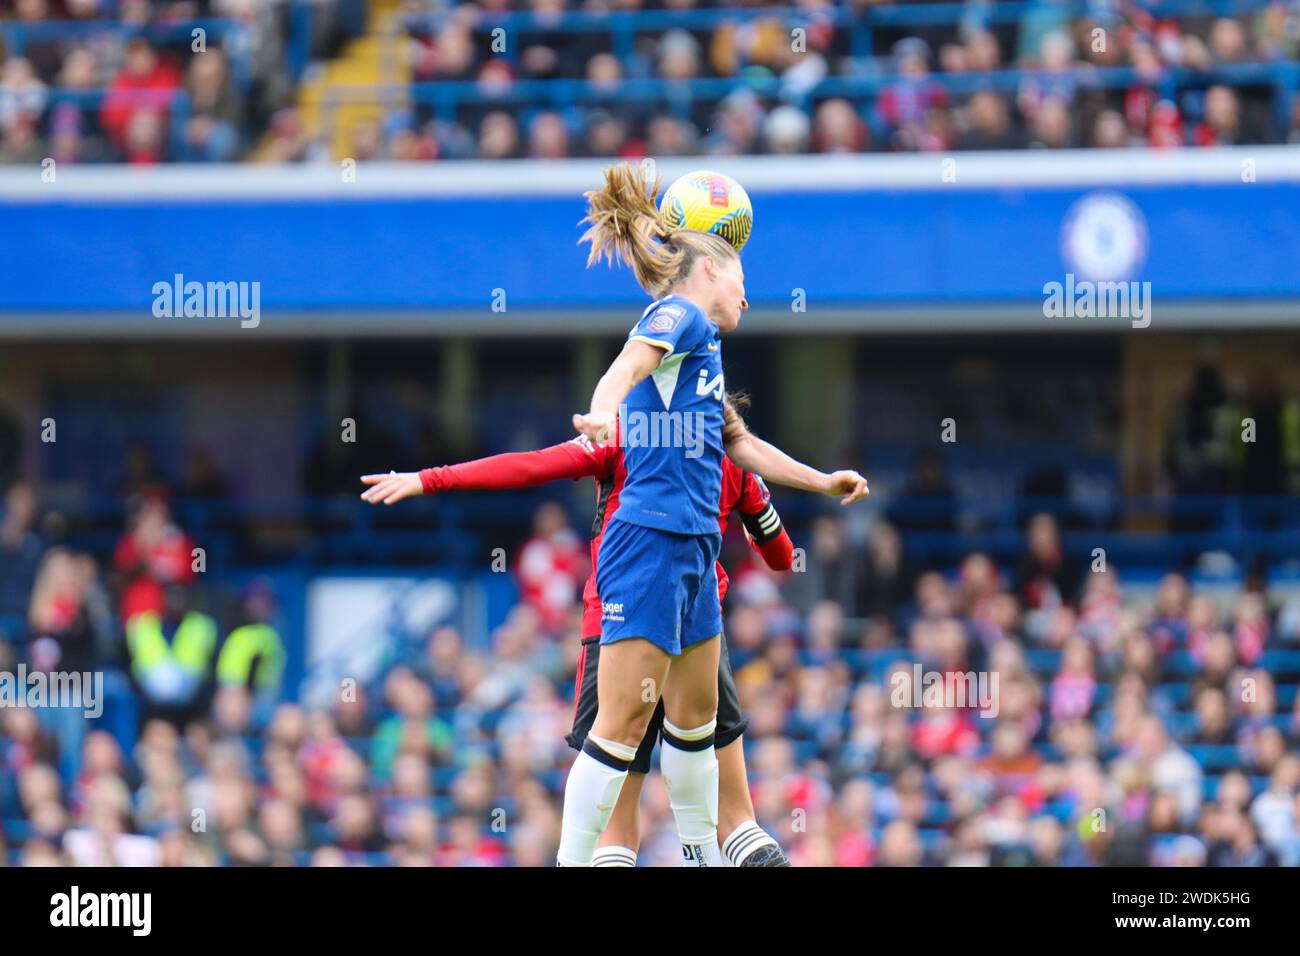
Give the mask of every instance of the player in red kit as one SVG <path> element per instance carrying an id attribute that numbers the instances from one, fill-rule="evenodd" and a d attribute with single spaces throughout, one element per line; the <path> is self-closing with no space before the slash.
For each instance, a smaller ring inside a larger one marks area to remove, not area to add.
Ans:
<path id="1" fill-rule="evenodd" d="M 601 445 L 582 437 L 537 451 L 500 455 L 414 473 L 366 476 L 361 480 L 372 487 L 361 496 L 370 503 L 391 504 L 406 497 L 455 489 L 500 489 L 533 486 L 564 478 L 593 477 L 597 486 L 597 506 L 590 548 L 593 569 L 585 584 L 581 650 L 575 691 L 574 726 L 565 741 L 579 752 L 596 717 L 602 605 L 597 589 L 596 562 L 607 520 L 616 511 L 625 473 L 622 448 L 617 442 Z M 719 669 L 719 702 L 715 745 L 719 767 L 718 833 L 724 858 L 736 866 L 789 866 L 776 841 L 757 824 L 747 782 L 742 736 L 747 725 L 732 676 L 724 637 Z M 772 570 L 788 570 L 794 549 L 761 479 L 724 458 L 718 518 L 720 531 L 725 532 L 731 512 L 739 513 L 748 539 Z M 661 701 L 630 766 L 629 776 L 600 839 L 593 863 L 598 866 L 634 866 L 640 835 L 638 809 L 640 793 L 662 725 L 663 706 Z M 725 598 L 729 579 L 718 563 L 719 600 Z"/>

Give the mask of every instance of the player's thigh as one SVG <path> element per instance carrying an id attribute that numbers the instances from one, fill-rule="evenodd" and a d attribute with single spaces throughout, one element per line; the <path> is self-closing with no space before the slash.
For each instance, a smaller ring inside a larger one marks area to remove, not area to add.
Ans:
<path id="1" fill-rule="evenodd" d="M 694 643 L 673 660 L 664 687 L 663 695 L 666 720 L 679 728 L 688 729 L 700 726 L 714 719 L 717 711 L 718 695 L 718 669 L 720 637 L 715 637 Z"/>
<path id="2" fill-rule="evenodd" d="M 591 733 L 635 748 L 641 742 L 666 682 L 670 660 L 666 652 L 648 640 L 637 638 L 626 638 L 601 647 L 599 668 L 597 677 L 598 709 Z"/>

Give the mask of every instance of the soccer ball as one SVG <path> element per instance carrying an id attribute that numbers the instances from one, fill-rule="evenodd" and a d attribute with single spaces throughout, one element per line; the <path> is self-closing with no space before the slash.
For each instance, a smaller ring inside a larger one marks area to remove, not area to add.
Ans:
<path id="1" fill-rule="evenodd" d="M 753 223 L 753 212 L 750 200 L 745 190 L 736 180 L 722 173 L 702 170 L 685 174 L 672 183 L 661 199 L 660 206 L 661 218 L 672 228 L 684 228 L 719 235 L 739 251 L 749 239 Z"/>

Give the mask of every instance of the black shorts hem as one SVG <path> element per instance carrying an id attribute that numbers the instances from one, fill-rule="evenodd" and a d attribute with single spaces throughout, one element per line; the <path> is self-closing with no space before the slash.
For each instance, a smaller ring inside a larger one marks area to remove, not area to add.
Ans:
<path id="1" fill-rule="evenodd" d="M 715 732 L 715 749 L 720 749 L 733 743 L 744 734 L 748 726 L 748 719 L 743 719 L 738 723 L 725 728 L 719 727 Z"/>

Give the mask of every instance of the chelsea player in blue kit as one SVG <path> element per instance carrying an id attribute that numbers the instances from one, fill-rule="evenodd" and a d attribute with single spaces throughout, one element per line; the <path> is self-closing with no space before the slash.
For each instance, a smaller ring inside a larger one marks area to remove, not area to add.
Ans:
<path id="1" fill-rule="evenodd" d="M 723 451 L 742 469 L 787 487 L 840 497 L 845 506 L 869 494 L 865 478 L 851 469 L 825 474 L 797 461 L 751 433 L 725 399 L 719 336 L 736 329 L 746 305 L 743 272 L 737 251 L 719 236 L 672 228 L 661 220 L 641 169 L 623 163 L 606 170 L 604 187 L 588 193 L 589 265 L 605 258 L 631 264 L 639 284 L 655 299 L 633 329 L 623 349 L 597 385 L 588 414 L 574 416 L 574 426 L 592 441 L 620 440 L 627 469 L 618 508 L 607 524 L 597 561 L 598 588 L 603 606 L 597 716 L 567 779 L 558 863 L 565 866 L 589 866 L 659 699 L 664 705 L 660 763 L 687 865 L 724 866 L 717 842 L 719 768 L 713 748 L 722 624 L 715 567 L 721 543 L 717 520 Z"/>
<path id="2" fill-rule="evenodd" d="M 720 334 L 737 328 L 745 304 L 744 279 L 738 253 L 722 238 L 690 230 L 666 230 L 637 170 L 621 164 L 606 171 L 605 188 L 589 193 L 591 263 L 604 256 L 631 264 L 642 287 L 655 297 L 594 392 L 589 415 L 574 415 L 574 426 L 594 441 L 623 441 L 627 474 L 617 510 L 607 526 L 597 562 L 598 585 L 603 605 L 597 718 L 567 780 L 559 860 L 562 866 L 588 866 L 661 693 L 664 704 L 661 768 L 688 863 L 723 866 L 717 842 L 718 767 L 713 746 L 722 623 L 715 567 L 721 544 L 717 518 L 723 451 L 724 410 Z"/>

